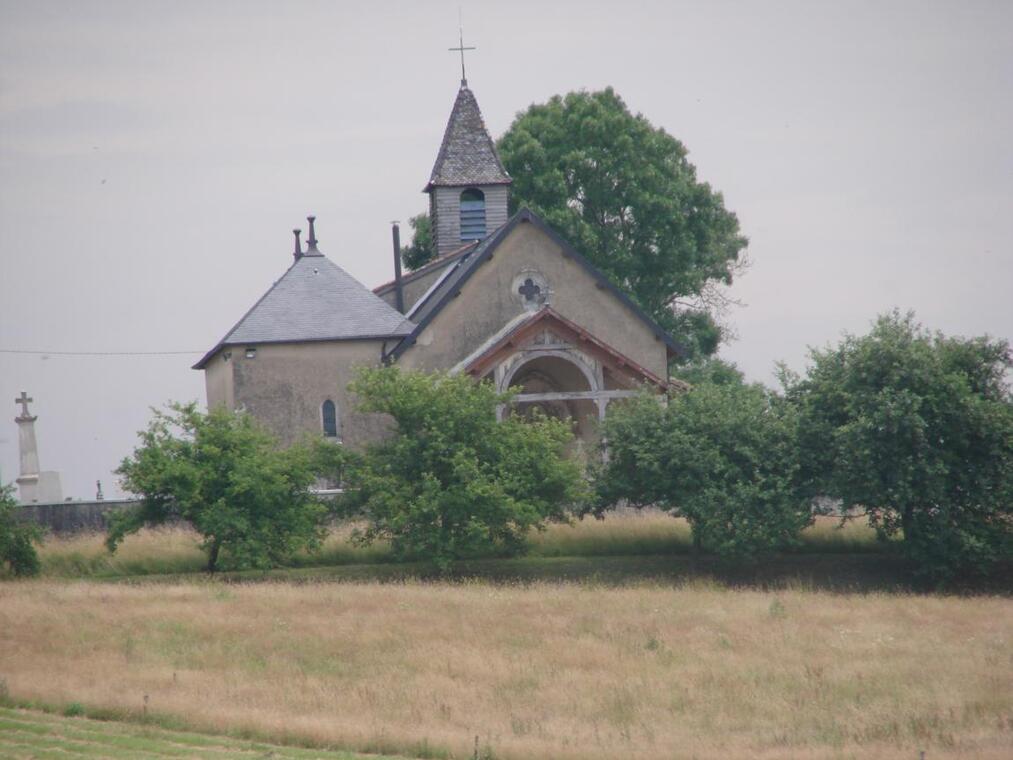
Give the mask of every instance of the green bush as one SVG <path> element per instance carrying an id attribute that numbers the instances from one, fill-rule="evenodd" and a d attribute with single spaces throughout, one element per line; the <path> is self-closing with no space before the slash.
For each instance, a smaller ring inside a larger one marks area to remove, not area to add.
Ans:
<path id="1" fill-rule="evenodd" d="M 0 566 L 13 576 L 28 576 L 37 574 L 41 568 L 35 545 L 41 540 L 42 531 L 38 525 L 19 521 L 16 516 L 17 503 L 13 495 L 13 486 L 0 486 Z"/>
<path id="2" fill-rule="evenodd" d="M 125 489 L 142 497 L 141 506 L 112 517 L 106 544 L 112 552 L 128 533 L 178 520 L 187 523 L 203 537 L 202 547 L 207 553 L 207 571 L 214 572 L 219 566 L 220 557 L 231 568 L 264 568 L 284 563 L 298 550 L 319 547 L 328 511 L 308 491 L 314 480 L 314 457 L 308 446 L 295 446 L 280 451 L 276 440 L 248 415 L 217 408 L 204 415 L 192 404 L 170 406 L 171 414 L 157 411 L 147 430 L 140 432 L 142 444 L 118 468 Z"/>
<path id="3" fill-rule="evenodd" d="M 804 377 L 784 376 L 788 396 L 800 409 L 803 486 L 809 494 L 824 494 L 842 499 L 845 507 L 865 514 L 883 539 L 901 535 L 903 550 L 916 562 L 920 573 L 944 581 L 959 574 L 987 572 L 1013 549 L 1013 400 L 1005 377 L 1012 363 L 1008 343 L 985 338 L 963 339 L 928 333 L 909 315 L 894 312 L 880 317 L 867 336 L 848 336 L 836 347 L 811 352 L 811 364 Z"/>
<path id="4" fill-rule="evenodd" d="M 547 419 L 527 421 L 511 416 L 497 423 L 496 408 L 510 397 L 496 393 L 489 383 L 476 383 L 471 377 L 403 371 L 391 367 L 361 370 L 352 387 L 363 411 L 389 414 L 395 426 L 390 437 L 367 447 L 359 461 L 346 468 L 344 480 L 349 492 L 343 503 L 345 512 L 364 515 L 369 525 L 355 536 L 360 544 L 388 538 L 395 556 L 427 559 L 446 569 L 457 559 L 492 554 L 511 555 L 524 550 L 526 533 L 550 520 L 565 520 L 567 508 L 580 499 L 583 485 L 579 464 L 565 457 L 564 450 L 572 435 L 566 422 Z"/>
<path id="5" fill-rule="evenodd" d="M 595 509 L 599 513 L 624 502 L 636 506 L 654 505 L 683 517 L 691 524 L 695 545 L 724 556 L 743 558 L 798 545 L 800 532 L 813 521 L 809 503 L 797 495 L 794 482 L 798 470 L 797 417 L 790 404 L 759 386 L 703 383 L 684 394 L 673 396 L 665 406 L 657 397 L 646 395 L 611 409 L 604 428 L 610 459 L 595 475 L 596 496 Z"/>

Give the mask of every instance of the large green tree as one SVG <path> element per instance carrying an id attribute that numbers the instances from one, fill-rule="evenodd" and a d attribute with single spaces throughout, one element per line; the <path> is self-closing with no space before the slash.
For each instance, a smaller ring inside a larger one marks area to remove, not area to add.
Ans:
<path id="1" fill-rule="evenodd" d="M 696 545 L 725 557 L 747 558 L 796 544 L 801 530 L 813 521 L 808 501 L 798 495 L 795 485 L 798 472 L 797 417 L 795 410 L 780 397 L 758 385 L 746 385 L 739 382 L 701 383 L 690 391 L 674 396 L 663 406 L 657 397 L 645 395 L 629 403 L 612 405 L 604 427 L 609 453 L 607 464 L 596 474 L 596 511 L 600 513 L 621 503 L 637 506 L 655 505 L 689 521 Z"/>
<path id="2" fill-rule="evenodd" d="M 1008 343 L 985 338 L 963 339 L 928 333 L 911 315 L 894 312 L 880 316 L 867 336 L 846 336 L 837 346 L 811 352 L 811 364 L 803 378 L 784 374 L 788 395 L 800 408 L 804 482 L 808 492 L 842 498 L 845 507 L 864 513 L 883 537 L 902 535 L 904 548 L 923 573 L 944 580 L 968 571 L 986 571 L 1013 549 L 1013 400 L 1005 378 L 1012 364 Z"/>
<path id="3" fill-rule="evenodd" d="M 315 479 L 313 452 L 301 445 L 285 449 L 249 415 L 217 408 L 204 415 L 192 404 L 172 404 L 168 412 L 156 411 L 132 456 L 124 459 L 117 471 L 126 490 L 142 497 L 140 507 L 114 515 L 110 523 L 107 544 L 112 552 L 127 535 L 147 526 L 156 526 L 178 521 L 190 525 L 202 538 L 209 572 L 214 572 L 223 563 L 232 568 L 265 568 L 285 562 L 297 550 L 319 546 L 327 511 L 308 491 Z"/>
<path id="4" fill-rule="evenodd" d="M 513 179 L 512 204 L 529 207 L 544 218 L 689 349 L 691 355 L 714 353 L 722 336 L 713 312 L 720 295 L 714 285 L 730 283 L 746 241 L 740 233 L 737 217 L 725 208 L 721 194 L 699 180 L 681 142 L 640 115 L 631 113 L 619 95 L 610 88 L 595 92 L 572 92 L 532 106 L 519 115 L 497 143 L 502 161 Z"/>
<path id="5" fill-rule="evenodd" d="M 346 510 L 364 516 L 368 525 L 357 537 L 361 542 L 389 539 L 396 555 L 433 561 L 445 571 L 454 560 L 491 553 L 515 553 L 522 550 L 527 533 L 550 520 L 564 519 L 568 509 L 580 498 L 583 484 L 579 464 L 565 456 L 565 446 L 573 438 L 567 423 L 546 418 L 530 422 L 511 415 L 498 424 L 495 409 L 509 398 L 496 392 L 489 383 L 476 383 L 471 377 L 403 371 L 396 367 L 363 369 L 352 386 L 363 411 L 389 414 L 394 424 L 390 437 L 366 447 L 361 460 L 346 468 L 343 479 L 347 487 Z"/>

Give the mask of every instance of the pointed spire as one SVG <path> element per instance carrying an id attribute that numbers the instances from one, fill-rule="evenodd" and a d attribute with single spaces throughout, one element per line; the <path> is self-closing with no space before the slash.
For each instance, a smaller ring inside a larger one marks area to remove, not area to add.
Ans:
<path id="1" fill-rule="evenodd" d="M 293 254 L 295 260 L 299 260 L 303 256 L 303 252 L 301 248 L 301 240 L 300 242 L 301 229 L 294 229 L 293 232 L 295 240 L 295 246 Z"/>
<path id="2" fill-rule="evenodd" d="M 487 130 L 476 99 L 463 80 L 455 101 L 426 192 L 437 186 L 456 186 L 510 184 L 511 180 L 500 160 L 491 137 Z"/>

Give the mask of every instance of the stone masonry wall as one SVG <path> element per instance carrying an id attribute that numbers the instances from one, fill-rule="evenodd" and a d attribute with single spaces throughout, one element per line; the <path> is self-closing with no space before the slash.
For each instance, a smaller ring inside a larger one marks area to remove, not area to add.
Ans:
<path id="1" fill-rule="evenodd" d="M 68 534 L 87 531 L 102 531 L 106 529 L 108 517 L 111 513 L 140 504 L 139 500 L 125 499 L 126 500 L 78 501 L 26 505 L 18 506 L 16 514 L 18 519 L 37 523 L 47 530 L 55 534 Z"/>

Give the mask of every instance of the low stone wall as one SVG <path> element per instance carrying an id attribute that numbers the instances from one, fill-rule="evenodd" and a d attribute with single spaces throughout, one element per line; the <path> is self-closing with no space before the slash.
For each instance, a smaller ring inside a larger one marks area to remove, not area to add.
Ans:
<path id="1" fill-rule="evenodd" d="M 124 500 L 78 501 L 24 505 L 18 507 L 18 518 L 26 521 L 35 522 L 55 534 L 63 534 L 87 531 L 104 531 L 107 525 L 107 516 L 111 513 L 139 504 L 139 500 L 125 499 Z"/>

